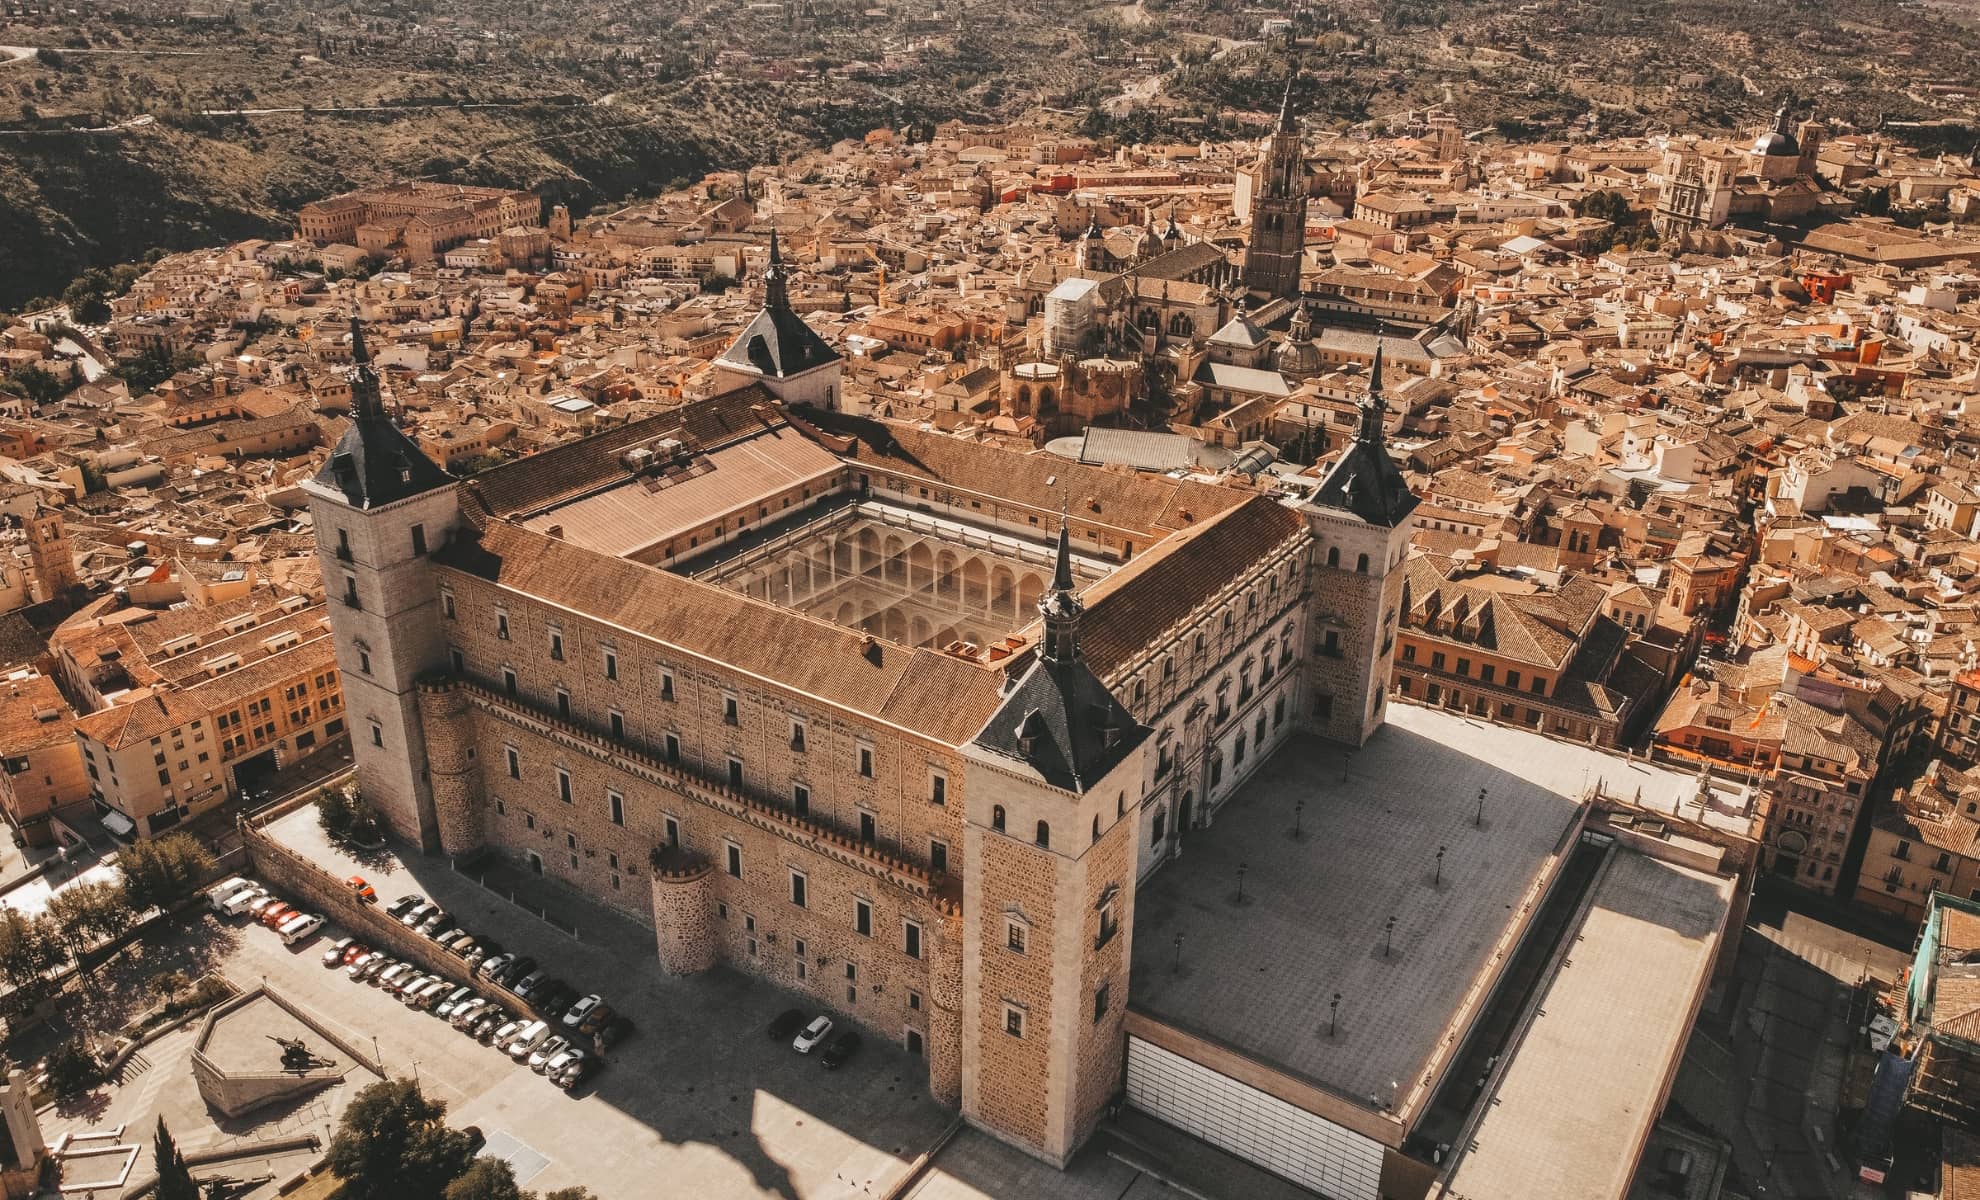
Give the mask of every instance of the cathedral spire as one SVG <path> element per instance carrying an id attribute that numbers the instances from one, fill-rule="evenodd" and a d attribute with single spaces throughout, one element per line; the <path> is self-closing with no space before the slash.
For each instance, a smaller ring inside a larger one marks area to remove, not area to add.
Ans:
<path id="1" fill-rule="evenodd" d="M 1378 332 L 1378 341 L 1371 367 L 1367 397 L 1364 402 L 1359 438 L 1363 443 L 1377 447 L 1382 446 L 1385 436 L 1384 422 L 1386 413 L 1382 375 L 1383 349 Z"/>
<path id="2" fill-rule="evenodd" d="M 361 323 L 354 313 L 350 322 L 353 366 L 349 376 L 351 392 L 351 408 L 353 415 L 360 418 L 381 419 L 385 417 L 379 379 L 365 343 Z"/>
<path id="3" fill-rule="evenodd" d="M 1051 586 L 1039 601 L 1039 610 L 1045 626 L 1045 637 L 1041 652 L 1042 660 L 1049 663 L 1070 664 L 1078 659 L 1078 624 L 1084 607 L 1078 595 L 1071 564 L 1068 518 L 1063 510 L 1057 544 L 1054 575 Z"/>
<path id="4" fill-rule="evenodd" d="M 768 263 L 763 275 L 765 290 L 765 309 L 780 311 L 789 308 L 787 275 L 783 264 L 777 230 L 773 224 L 771 234 Z"/>

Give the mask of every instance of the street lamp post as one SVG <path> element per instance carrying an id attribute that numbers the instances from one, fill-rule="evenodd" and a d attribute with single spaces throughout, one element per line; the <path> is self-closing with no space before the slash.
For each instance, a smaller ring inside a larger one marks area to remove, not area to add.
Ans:
<path id="1" fill-rule="evenodd" d="M 1475 827 L 1482 827 L 1483 810 L 1487 793 L 1487 788 L 1481 787 L 1478 792 L 1476 813 L 1474 823 Z"/>
<path id="2" fill-rule="evenodd" d="M 1385 938 L 1383 955 L 1385 959 L 1389 957 L 1391 952 L 1393 930 L 1397 922 L 1396 917 L 1392 915 L 1385 921 Z"/>
<path id="3" fill-rule="evenodd" d="M 1341 993 L 1337 992 L 1332 995 L 1330 1003 L 1330 1019 L 1328 1035 L 1330 1039 L 1336 1035 L 1338 1010 L 1342 997 Z"/>
<path id="4" fill-rule="evenodd" d="M 1236 904 L 1244 904 L 1244 878 L 1248 868 L 1246 862 L 1240 862 L 1236 868 L 1237 883 Z"/>
<path id="5" fill-rule="evenodd" d="M 1436 861 L 1436 870 L 1434 882 L 1437 886 L 1441 886 L 1441 868 L 1446 852 L 1446 847 L 1440 845 L 1435 857 Z"/>
<path id="6" fill-rule="evenodd" d="M 1180 974 L 1180 957 L 1184 941 L 1184 934 L 1180 931 L 1175 934 L 1173 939 L 1174 957 L 1172 973 Z"/>
<path id="7" fill-rule="evenodd" d="M 1295 800 L 1295 824 L 1292 837 L 1297 840 L 1302 836 L 1302 821 L 1304 802 L 1303 795 Z"/>

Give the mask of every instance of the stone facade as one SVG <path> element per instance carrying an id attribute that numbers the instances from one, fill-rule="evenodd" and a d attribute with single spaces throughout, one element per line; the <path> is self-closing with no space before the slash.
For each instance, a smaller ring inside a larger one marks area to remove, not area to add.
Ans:
<path id="1" fill-rule="evenodd" d="M 1407 520 L 1394 528 L 1371 524 L 1341 512 L 1310 506 L 1304 510 L 1314 537 L 1310 575 L 1313 652 L 1305 660 L 1310 701 L 1306 716 L 1310 728 L 1332 740 L 1355 746 L 1363 745 L 1382 723 L 1390 678 L 1404 576 L 1400 569 L 1414 525 Z"/>

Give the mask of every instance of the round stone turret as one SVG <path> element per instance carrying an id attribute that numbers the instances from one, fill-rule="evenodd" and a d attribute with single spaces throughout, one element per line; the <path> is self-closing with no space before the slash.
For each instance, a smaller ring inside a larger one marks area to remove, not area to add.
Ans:
<path id="1" fill-rule="evenodd" d="M 484 845 L 484 839 L 474 761 L 468 757 L 473 738 L 466 696 L 448 680 L 422 681 L 417 686 L 417 701 L 426 742 L 435 820 L 442 854 L 462 856 Z"/>
<path id="2" fill-rule="evenodd" d="M 714 877 L 712 863 L 678 847 L 666 847 L 655 850 L 652 856 L 652 898 L 658 957 L 662 969 L 674 975 L 697 974 L 714 966 L 718 957 L 712 910 Z"/>

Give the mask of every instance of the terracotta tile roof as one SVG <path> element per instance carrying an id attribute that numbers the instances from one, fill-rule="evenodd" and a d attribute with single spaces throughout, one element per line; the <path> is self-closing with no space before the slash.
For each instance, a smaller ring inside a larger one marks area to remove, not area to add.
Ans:
<path id="1" fill-rule="evenodd" d="M 1269 498 L 1257 495 L 1205 524 L 1165 540 L 1095 584 L 1085 596 L 1086 610 L 1081 629 L 1081 646 L 1087 662 L 1096 673 L 1105 678 L 1248 567 L 1260 561 L 1284 541 L 1304 534 L 1305 524 L 1297 512 Z"/>
<path id="2" fill-rule="evenodd" d="M 998 705 L 1003 673 L 934 651 L 910 649 L 708 584 L 590 550 L 504 522 L 491 520 L 477 537 L 460 537 L 433 557 L 436 563 L 489 581 L 502 588 L 558 605 L 665 645 L 951 745 L 962 745 L 981 729 Z"/>
<path id="3" fill-rule="evenodd" d="M 0 682 L 0 755 L 13 755 L 73 741 L 72 724 L 74 713 L 53 680 L 43 675 L 30 675 L 23 679 Z"/>

